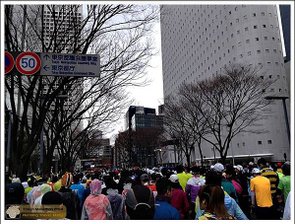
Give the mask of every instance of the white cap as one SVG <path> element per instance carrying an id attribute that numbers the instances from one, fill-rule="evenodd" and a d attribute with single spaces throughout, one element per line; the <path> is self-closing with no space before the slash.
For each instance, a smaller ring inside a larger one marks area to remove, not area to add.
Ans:
<path id="1" fill-rule="evenodd" d="M 259 174 L 261 171 L 257 168 L 253 168 L 252 170 L 252 174 Z"/>
<path id="2" fill-rule="evenodd" d="M 172 174 L 169 178 L 169 180 L 173 183 L 178 183 L 179 181 L 179 179 L 177 175 L 176 174 Z"/>
<path id="3" fill-rule="evenodd" d="M 219 163 L 217 163 L 213 166 L 213 170 L 217 172 L 221 172 L 220 173 L 224 171 L 224 167 L 223 164 Z"/>
<path id="4" fill-rule="evenodd" d="M 17 178 L 13 178 L 11 182 L 14 183 L 21 183 L 20 178 L 16 177 Z"/>
<path id="5" fill-rule="evenodd" d="M 236 165 L 238 166 L 234 166 L 234 168 L 240 171 L 244 170 L 242 169 L 244 168 L 240 165 Z"/>

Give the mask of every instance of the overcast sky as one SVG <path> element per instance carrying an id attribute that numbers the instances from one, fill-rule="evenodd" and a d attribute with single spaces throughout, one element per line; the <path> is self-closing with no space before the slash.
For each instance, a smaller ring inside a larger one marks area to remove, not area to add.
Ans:
<path id="1" fill-rule="evenodd" d="M 158 54 L 152 57 L 150 62 L 150 66 L 147 70 L 146 78 L 150 80 L 149 85 L 142 87 L 129 87 L 127 90 L 129 93 L 130 98 L 134 100 L 134 103 L 132 105 L 138 106 L 142 106 L 151 108 L 155 108 L 158 114 L 158 106 L 163 104 L 163 87 L 162 70 L 161 47 L 160 23 L 160 21 L 153 26 L 154 31 L 153 33 L 154 45 Z M 120 120 L 113 124 L 115 125 L 109 129 L 114 130 L 110 133 L 106 134 L 106 137 L 111 138 L 111 142 L 114 143 L 114 135 L 118 134 L 119 131 L 125 131 L 125 119 L 124 115 L 125 115 L 130 105 L 128 105 L 125 112 L 123 110 Z"/>

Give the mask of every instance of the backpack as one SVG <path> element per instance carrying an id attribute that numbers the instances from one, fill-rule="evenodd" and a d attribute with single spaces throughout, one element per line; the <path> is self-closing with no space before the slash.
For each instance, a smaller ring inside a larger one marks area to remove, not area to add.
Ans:
<path id="1" fill-rule="evenodd" d="M 112 195 L 114 196 L 109 195 L 107 196 L 110 202 L 111 208 L 112 208 L 113 218 L 115 220 L 123 220 L 125 219 L 124 202 L 123 196 L 122 196 L 118 194 L 116 195 Z"/>
<path id="2" fill-rule="evenodd" d="M 141 202 L 142 203 L 137 203 L 134 209 L 134 218 L 137 220 L 148 220 L 153 219 L 154 214 L 154 210 L 153 209 L 149 204 Z"/>
<path id="3" fill-rule="evenodd" d="M 143 186 L 138 185 L 133 187 L 132 191 L 134 195 L 136 202 L 135 206 L 131 208 L 127 206 L 127 213 L 129 214 L 130 218 L 130 219 L 137 220 L 149 220 L 153 219 L 154 213 L 154 199 L 152 191 L 148 188 L 144 186 Z"/>

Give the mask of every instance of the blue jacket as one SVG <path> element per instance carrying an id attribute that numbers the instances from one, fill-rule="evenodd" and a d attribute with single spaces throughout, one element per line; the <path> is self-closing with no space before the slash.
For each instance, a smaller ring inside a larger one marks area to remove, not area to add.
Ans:
<path id="1" fill-rule="evenodd" d="M 84 197 L 84 191 L 85 189 L 83 185 L 79 184 L 74 184 L 70 186 L 70 189 L 72 189 L 72 191 L 76 192 L 77 195 L 80 203 L 80 207 L 82 208 L 82 205 Z"/>
<path id="2" fill-rule="evenodd" d="M 152 219 L 157 220 L 178 220 L 180 219 L 180 215 L 177 209 L 172 206 L 172 205 L 165 201 L 163 201 L 157 200 L 155 204 L 155 209 L 154 218 Z"/>

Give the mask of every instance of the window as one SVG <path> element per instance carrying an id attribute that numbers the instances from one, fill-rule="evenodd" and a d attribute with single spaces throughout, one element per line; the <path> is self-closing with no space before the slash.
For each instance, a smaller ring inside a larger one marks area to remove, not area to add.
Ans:
<path id="1" fill-rule="evenodd" d="M 254 16 L 252 17 L 256 17 L 256 13 L 251 14 Z"/>
<path id="2" fill-rule="evenodd" d="M 237 30 L 237 34 L 240 34 L 240 30 Z"/>
<path id="3" fill-rule="evenodd" d="M 270 80 L 272 77 L 272 75 L 269 75 Z"/>
<path id="4" fill-rule="evenodd" d="M 254 25 L 254 29 L 257 29 L 257 25 Z"/>
<path id="5" fill-rule="evenodd" d="M 258 144 L 261 145 L 262 145 L 262 141 L 258 141 Z"/>
<path id="6" fill-rule="evenodd" d="M 270 52 L 269 49 L 265 49 L 265 50 L 268 54 Z"/>
<path id="7" fill-rule="evenodd" d="M 264 76 L 260 76 L 261 79 L 264 79 Z"/>
<path id="8" fill-rule="evenodd" d="M 265 16 L 265 12 L 261 12 L 261 15 L 264 16 Z"/>
<path id="9" fill-rule="evenodd" d="M 261 50 L 257 50 L 257 54 L 260 54 L 261 52 Z"/>
<path id="10" fill-rule="evenodd" d="M 261 26 L 264 28 L 266 28 L 266 25 L 264 24 Z"/>
<path id="11" fill-rule="evenodd" d="M 245 146 L 245 142 L 243 142 L 242 145 Z"/>
<path id="12" fill-rule="evenodd" d="M 276 53 L 278 51 L 275 49 L 273 49 L 273 52 Z"/>
<path id="13" fill-rule="evenodd" d="M 259 38 L 257 37 L 254 39 L 257 41 L 259 41 Z"/>

